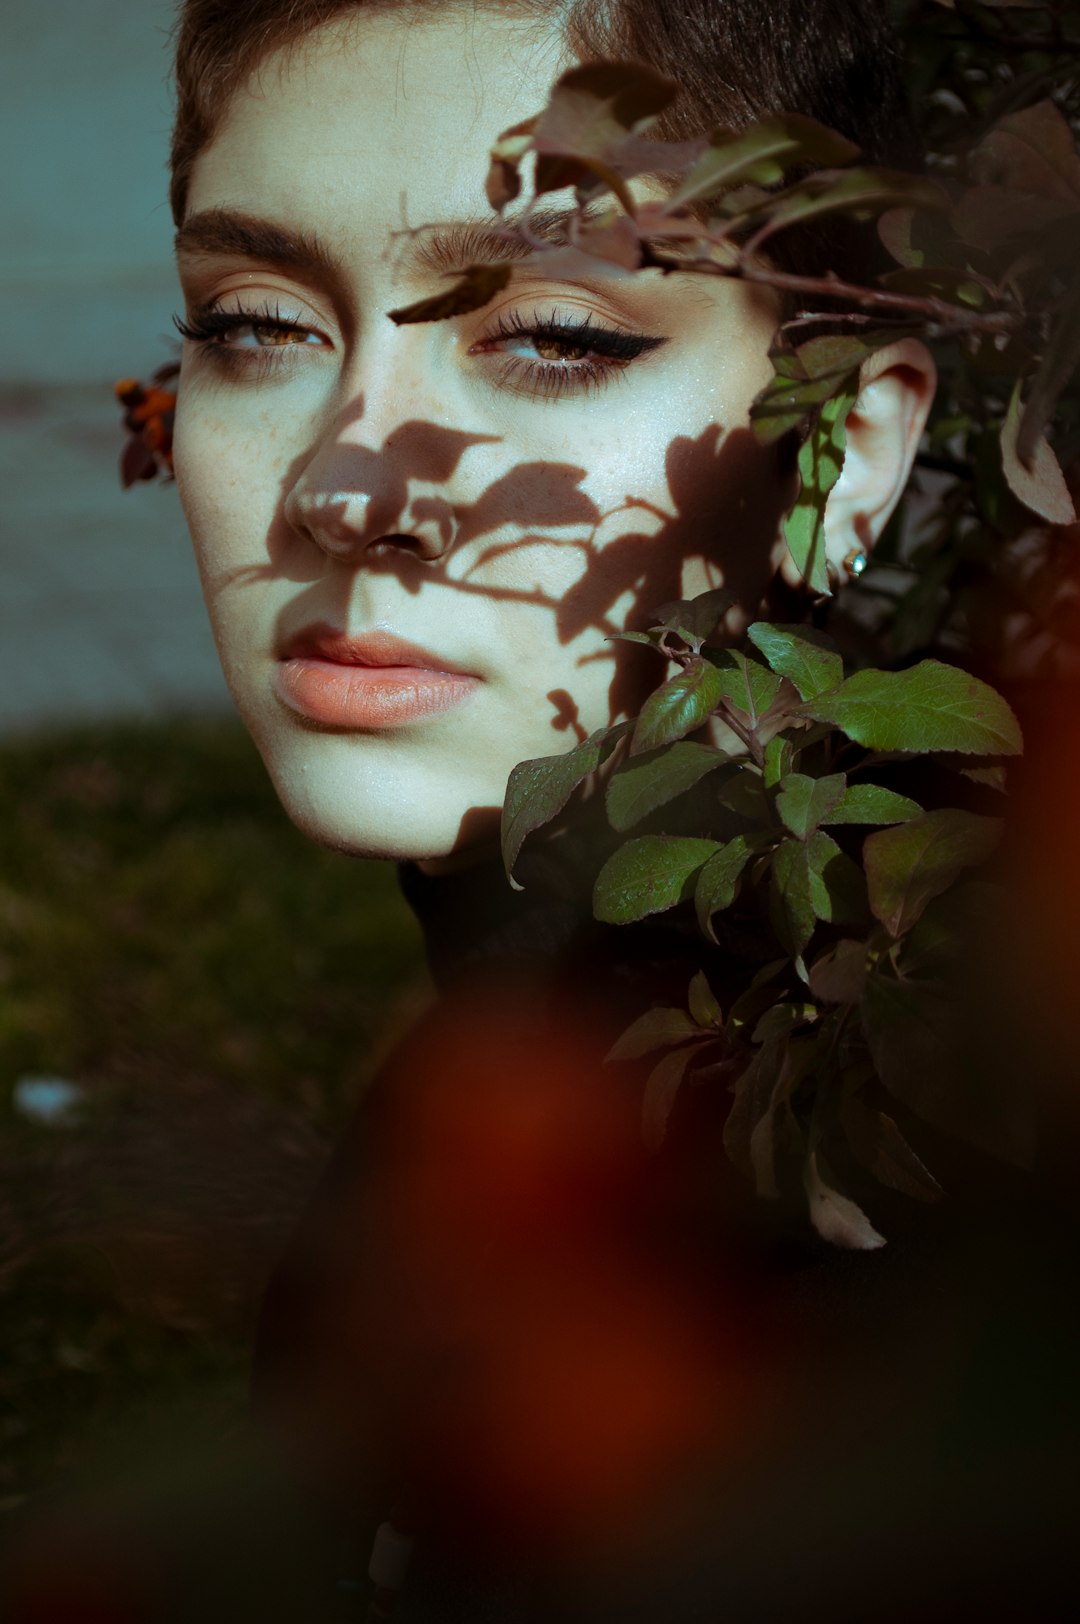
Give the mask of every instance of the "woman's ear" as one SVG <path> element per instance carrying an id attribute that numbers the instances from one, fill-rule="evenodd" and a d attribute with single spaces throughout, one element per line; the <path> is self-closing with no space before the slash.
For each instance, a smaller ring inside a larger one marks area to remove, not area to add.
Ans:
<path id="1" fill-rule="evenodd" d="M 831 573 L 841 574 L 845 560 L 860 553 L 867 555 L 895 509 L 907 483 L 936 388 L 936 367 L 925 345 L 908 337 L 878 352 L 863 367 L 860 392 L 846 419 L 846 449 L 842 474 L 827 499 L 824 522 L 826 551 Z M 802 580 L 791 556 L 786 554 L 780 569 L 788 583 L 796 586 Z"/>

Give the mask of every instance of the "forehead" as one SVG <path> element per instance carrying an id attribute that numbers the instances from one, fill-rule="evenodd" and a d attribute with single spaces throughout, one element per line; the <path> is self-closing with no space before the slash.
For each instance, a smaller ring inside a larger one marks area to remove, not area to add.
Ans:
<path id="1" fill-rule="evenodd" d="M 258 198 L 260 206 L 287 212 L 324 203 L 348 211 L 350 202 L 371 204 L 373 197 L 392 206 L 398 227 L 482 206 L 488 149 L 500 130 L 541 109 L 552 83 L 569 61 L 558 26 L 549 18 L 514 11 L 452 5 L 423 13 L 412 7 L 354 14 L 314 30 L 295 47 L 271 54 L 234 96 L 214 139 L 195 162 L 188 211 Z"/>

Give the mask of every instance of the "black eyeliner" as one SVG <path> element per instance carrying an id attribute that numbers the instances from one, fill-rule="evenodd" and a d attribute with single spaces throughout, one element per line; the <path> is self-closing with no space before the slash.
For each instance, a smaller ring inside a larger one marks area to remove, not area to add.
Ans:
<path id="1" fill-rule="evenodd" d="M 587 319 L 544 321 L 527 318 L 516 312 L 501 317 L 497 328 L 488 338 L 487 342 L 517 337 L 562 342 L 570 346 L 585 348 L 606 359 L 630 361 L 666 343 L 666 339 L 599 326 Z"/>
<path id="2" fill-rule="evenodd" d="M 298 331 L 299 324 L 281 317 L 279 308 L 256 311 L 227 311 L 211 306 L 192 313 L 189 320 L 175 314 L 171 320 L 181 336 L 193 342 L 204 343 L 246 326 L 266 327 L 279 331 Z"/>

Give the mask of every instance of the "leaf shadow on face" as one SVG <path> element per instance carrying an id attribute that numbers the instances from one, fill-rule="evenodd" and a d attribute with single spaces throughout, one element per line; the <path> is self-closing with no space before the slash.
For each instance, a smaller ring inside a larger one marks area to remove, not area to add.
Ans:
<path id="1" fill-rule="evenodd" d="M 229 587 L 267 579 L 286 580 L 310 587 L 311 613 L 305 617 L 303 592 L 281 615 L 278 628 L 282 644 L 301 627 L 328 620 L 327 571 L 335 572 L 338 622 L 346 616 L 358 575 L 390 577 L 408 597 L 436 584 L 465 597 L 549 611 L 553 652 L 593 633 L 593 646 L 577 663 L 609 662 L 608 720 L 633 713 L 663 673 L 653 651 L 613 639 L 619 631 L 648 627 L 653 609 L 682 595 L 686 565 L 701 565 L 701 586 L 723 584 L 750 617 L 757 609 L 772 579 L 774 544 L 788 493 L 775 448 L 762 448 L 748 429 L 724 430 L 714 422 L 696 437 L 674 436 L 666 447 L 663 502 L 635 491 L 631 466 L 624 498 L 604 512 L 585 489 L 590 470 L 567 462 L 521 461 L 485 484 L 468 460 L 501 443 L 498 436 L 475 434 L 418 419 L 406 421 L 377 449 L 340 439 L 343 430 L 364 415 L 361 399 L 339 420 L 335 442 L 297 456 L 282 476 L 280 498 L 266 541 L 267 564 L 234 571 L 223 582 Z M 549 693 L 554 731 L 579 730 L 577 697 L 563 688 Z M 554 576 L 556 588 L 527 584 L 530 552 L 536 552 L 536 576 Z M 571 555 L 553 568 L 553 550 Z"/>

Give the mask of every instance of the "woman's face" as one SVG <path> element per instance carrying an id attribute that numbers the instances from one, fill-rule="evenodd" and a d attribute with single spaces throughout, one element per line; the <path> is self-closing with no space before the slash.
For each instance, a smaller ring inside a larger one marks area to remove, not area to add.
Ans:
<path id="1" fill-rule="evenodd" d="M 663 601 L 724 583 L 751 612 L 770 576 L 780 484 L 773 455 L 757 449 L 746 427 L 750 401 L 771 372 L 765 356 L 776 320 L 763 299 L 738 283 L 688 276 L 521 273 L 481 311 L 436 323 L 396 326 L 386 313 L 446 286 L 439 273 L 495 254 L 484 190 L 488 150 L 497 133 L 540 108 L 566 59 L 555 34 L 511 15 L 453 7 L 420 20 L 412 10 L 361 16 L 310 35 L 300 52 L 266 61 L 195 166 L 179 249 L 188 320 L 176 430 L 176 472 L 227 680 L 291 817 L 317 840 L 362 853 L 433 860 L 491 841 L 509 772 L 518 760 L 567 750 L 580 736 L 633 711 L 664 673 L 652 652 L 609 638 Z"/>

